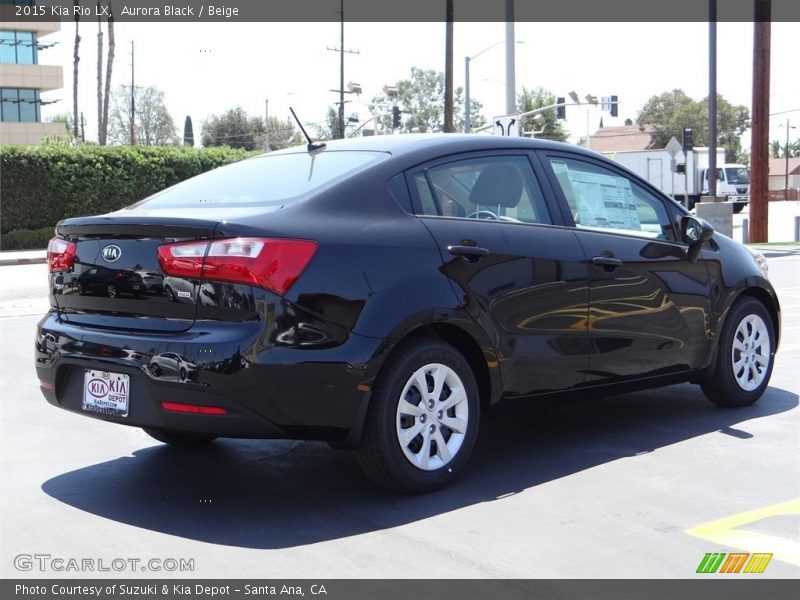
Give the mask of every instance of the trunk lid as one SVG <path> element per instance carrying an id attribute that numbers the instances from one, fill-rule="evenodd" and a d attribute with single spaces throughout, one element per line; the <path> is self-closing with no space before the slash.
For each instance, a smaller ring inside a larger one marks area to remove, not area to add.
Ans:
<path id="1" fill-rule="evenodd" d="M 57 228 L 57 234 L 76 244 L 74 261 L 71 270 L 50 274 L 51 303 L 56 307 L 65 322 L 101 328 L 179 332 L 189 329 L 195 321 L 203 283 L 199 280 L 165 275 L 158 260 L 158 249 L 162 244 L 184 241 L 212 239 L 217 221 L 171 217 L 139 216 L 135 218 L 109 215 L 65 220 Z"/>

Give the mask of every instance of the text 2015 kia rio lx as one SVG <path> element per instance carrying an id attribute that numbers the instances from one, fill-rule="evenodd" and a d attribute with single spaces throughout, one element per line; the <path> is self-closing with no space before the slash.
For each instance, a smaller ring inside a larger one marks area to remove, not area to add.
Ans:
<path id="1" fill-rule="evenodd" d="M 698 383 L 711 401 L 727 407 L 754 403 L 768 386 L 780 330 L 780 308 L 762 257 L 722 235 L 624 168 L 594 153 L 563 144 L 489 136 L 411 135 L 355 139 L 270 153 L 202 174 L 112 214 L 62 220 L 48 249 L 51 309 L 38 325 L 35 362 L 43 394 L 52 405 L 107 421 L 140 427 L 162 443 L 197 444 L 224 437 L 324 440 L 355 449 L 360 463 L 372 480 L 394 489 L 419 492 L 440 488 L 464 471 L 476 441 L 481 413 L 503 398 L 530 397 L 585 390 L 586 395 L 689 381 Z M 141 272 L 159 281 L 157 286 L 142 285 Z"/>

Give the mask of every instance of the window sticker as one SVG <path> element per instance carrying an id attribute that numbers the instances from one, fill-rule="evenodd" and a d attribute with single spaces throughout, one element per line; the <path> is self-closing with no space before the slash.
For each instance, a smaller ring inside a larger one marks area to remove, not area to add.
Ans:
<path id="1" fill-rule="evenodd" d="M 568 178 L 571 184 L 580 218 L 580 224 L 584 226 L 628 230 L 640 230 L 640 222 L 630 183 L 626 178 L 610 175 L 581 171 L 567 170 Z"/>

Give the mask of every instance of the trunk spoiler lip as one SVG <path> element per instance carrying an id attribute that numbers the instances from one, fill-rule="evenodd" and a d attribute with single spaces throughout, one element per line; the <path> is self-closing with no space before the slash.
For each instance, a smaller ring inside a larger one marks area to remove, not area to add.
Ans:
<path id="1" fill-rule="evenodd" d="M 107 236 L 166 237 L 213 238 L 215 230 L 220 222 L 216 220 L 211 220 L 162 217 L 150 217 L 140 216 L 134 217 L 108 216 L 71 218 L 61 221 L 56 227 L 56 233 L 65 237 L 90 235 L 95 236 Z"/>

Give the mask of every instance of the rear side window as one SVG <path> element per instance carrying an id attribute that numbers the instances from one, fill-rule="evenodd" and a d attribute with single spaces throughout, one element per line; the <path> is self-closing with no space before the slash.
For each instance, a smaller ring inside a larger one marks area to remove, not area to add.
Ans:
<path id="1" fill-rule="evenodd" d="M 428 168 L 412 176 L 421 214 L 449 217 L 529 223 L 551 223 L 542 192 L 526 156 L 497 156 L 468 159 Z"/>
<path id="2" fill-rule="evenodd" d="M 235 206 L 280 206 L 303 197 L 310 192 L 338 178 L 350 175 L 362 169 L 388 155 L 378 152 L 348 151 L 324 151 L 319 153 L 268 154 L 221 167 L 187 180 L 143 200 L 133 206 L 151 208 Z"/>

